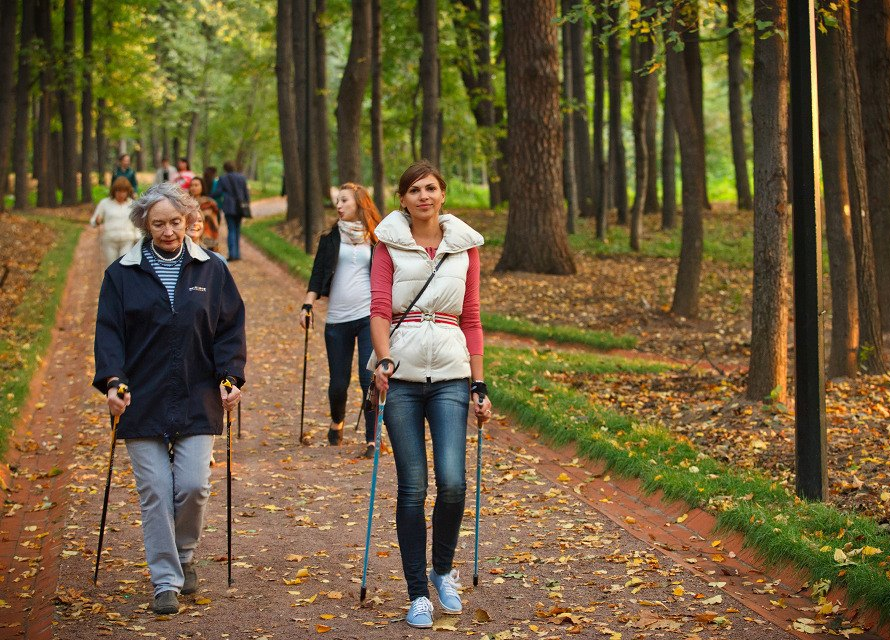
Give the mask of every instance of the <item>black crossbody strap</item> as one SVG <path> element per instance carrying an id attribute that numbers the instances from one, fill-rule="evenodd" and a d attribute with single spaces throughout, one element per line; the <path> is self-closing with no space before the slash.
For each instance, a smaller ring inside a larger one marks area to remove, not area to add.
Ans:
<path id="1" fill-rule="evenodd" d="M 401 315 L 400 319 L 390 332 L 390 338 L 399 327 L 408 313 L 417 302 L 429 285 L 439 268 L 444 262 L 450 254 L 446 253 L 439 261 L 434 268 L 428 279 L 412 301 Z"/>

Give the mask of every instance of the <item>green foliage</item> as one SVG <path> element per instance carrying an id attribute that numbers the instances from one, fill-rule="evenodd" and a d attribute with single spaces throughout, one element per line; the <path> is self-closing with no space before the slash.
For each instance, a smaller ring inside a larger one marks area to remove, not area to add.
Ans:
<path id="1" fill-rule="evenodd" d="M 4 362 L 3 375 L 0 379 L 0 395 L 4 400 L 0 414 L 0 459 L 4 456 L 8 446 L 8 438 L 19 411 L 26 400 L 31 380 L 50 342 L 52 330 L 66 280 L 68 270 L 83 226 L 58 219 L 38 217 L 38 221 L 49 228 L 54 237 L 46 239 L 53 244 L 45 255 L 24 296 L 14 313 L 9 331 L 0 339 L 0 362 Z"/>
<path id="2" fill-rule="evenodd" d="M 486 331 L 495 331 L 533 338 L 537 340 L 549 340 L 559 343 L 578 344 L 601 350 L 618 349 L 633 349 L 636 344 L 636 337 L 628 335 L 617 336 L 609 331 L 596 331 L 580 329 L 575 327 L 535 323 L 518 318 L 483 312 L 482 317 L 483 325 Z"/>
<path id="3" fill-rule="evenodd" d="M 275 228 L 284 221 L 284 215 L 279 215 L 261 219 L 253 219 L 246 221 L 242 228 L 242 234 L 264 252 L 269 257 L 285 265 L 292 274 L 308 282 L 311 273 L 313 262 L 313 257 L 287 241 L 276 232 Z"/>

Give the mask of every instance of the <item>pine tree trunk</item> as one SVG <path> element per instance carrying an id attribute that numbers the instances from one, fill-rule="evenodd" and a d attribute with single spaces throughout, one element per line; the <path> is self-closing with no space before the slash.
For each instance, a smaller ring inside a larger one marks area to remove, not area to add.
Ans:
<path id="1" fill-rule="evenodd" d="M 557 28 L 552 22 L 556 14 L 556 0 L 504 0 L 503 9 L 507 100 L 508 138 L 510 165 L 513 176 L 511 198 L 504 249 L 496 269 L 500 271 L 528 271 L 537 273 L 570 274 L 575 272 L 566 232 L 566 216 L 562 194 L 562 120 L 559 105 L 559 68 Z"/>
<path id="2" fill-rule="evenodd" d="M 746 394 L 749 399 L 762 400 L 771 397 L 784 403 L 787 395 L 787 346 L 788 308 L 786 289 L 788 282 L 788 235 L 789 217 L 786 175 L 787 161 L 788 56 L 786 42 L 781 35 L 787 28 L 786 0 L 755 0 L 755 17 L 758 23 L 770 24 L 768 33 L 755 33 L 752 111 L 754 139 L 754 235 L 753 292 L 751 310 L 751 354 Z"/>
<path id="3" fill-rule="evenodd" d="M 421 124 L 421 156 L 439 167 L 441 160 L 441 151 L 439 147 L 440 133 L 439 129 L 440 119 L 440 70 L 438 50 L 438 19 L 437 0 L 418 0 L 418 15 L 423 44 L 419 73 L 423 96 Z"/>
<path id="4" fill-rule="evenodd" d="M 661 228 L 665 230 L 674 229 L 676 222 L 676 141 L 676 132 L 671 111 L 671 103 L 667 96 L 668 90 L 666 90 L 666 97 L 663 108 L 661 166 L 662 190 L 662 213 Z"/>
<path id="5" fill-rule="evenodd" d="M 293 33 L 297 134 L 303 189 L 309 193 L 301 196 L 301 200 L 304 204 L 302 213 L 306 247 L 312 244 L 315 231 L 320 230 L 324 221 L 323 198 L 314 147 L 314 136 L 309 122 L 315 76 L 315 54 L 314 47 L 315 39 L 313 33 L 315 0 L 300 0 L 293 3 Z M 305 187 L 308 173 L 308 189 Z"/>
<path id="6" fill-rule="evenodd" d="M 856 270 L 849 203 L 846 145 L 847 136 L 843 111 L 837 107 L 844 104 L 844 86 L 838 65 L 839 53 L 838 30 L 830 29 L 825 33 L 816 33 L 819 113 L 819 130 L 825 205 L 826 238 L 828 249 L 832 315 L 831 328 L 831 341 L 827 371 L 829 377 L 854 377 L 858 371 L 857 350 L 859 342 L 858 303 L 856 284 Z"/>
<path id="7" fill-rule="evenodd" d="M 93 37 L 92 0 L 84 0 L 82 17 L 83 39 L 82 47 L 83 55 L 81 111 L 81 203 L 92 203 L 92 150 L 93 104 L 92 81 L 93 69 L 92 46 Z"/>
<path id="8" fill-rule="evenodd" d="M 890 81 L 890 0 L 858 0 L 856 12 L 857 59 L 860 82 L 863 131 L 868 133 L 865 137 L 865 158 L 868 186 L 868 204 L 873 242 L 875 248 L 876 272 L 882 331 L 890 331 L 890 188 Z"/>
<path id="9" fill-rule="evenodd" d="M 706 167 L 706 148 L 703 102 L 703 67 L 701 57 L 698 2 L 688 3 L 684 1 L 685 6 L 687 6 L 685 19 L 688 27 L 683 34 L 683 41 L 685 45 L 683 56 L 686 69 L 693 114 L 700 133 L 700 147 L 699 151 L 702 167 Z M 711 207 L 708 197 L 707 182 L 707 172 L 702 176 L 703 190 L 702 206 L 709 211 Z"/>
<path id="10" fill-rule="evenodd" d="M 31 107 L 30 98 L 31 72 L 31 47 L 35 33 L 35 0 L 23 0 L 21 22 L 17 77 L 15 92 L 15 129 L 13 145 L 13 169 L 15 173 L 14 202 L 14 209 L 23 209 L 28 207 L 28 197 L 30 189 L 30 175 L 28 165 L 29 136 Z"/>
<path id="11" fill-rule="evenodd" d="M 617 214 L 617 224 L 622 225 L 628 224 L 626 157 L 623 139 L 622 112 L 622 49 L 617 29 L 612 31 L 608 38 L 609 128 L 609 174 L 611 181 L 611 189 Z M 620 7 L 618 3 L 610 3 L 608 11 L 612 25 L 620 24 Z"/>
<path id="12" fill-rule="evenodd" d="M 745 139 L 745 124 L 743 102 L 744 70 L 742 64 L 742 41 L 737 25 L 738 15 L 737 4 L 738 0 L 727 0 L 727 27 L 730 31 L 727 39 L 729 108 L 732 152 L 735 175 L 735 182 L 738 208 L 747 210 L 752 208 L 752 198 L 748 175 Z"/>
<path id="13" fill-rule="evenodd" d="M 838 12 L 838 27 L 840 31 L 841 67 L 847 83 L 845 94 L 845 122 L 847 130 L 849 169 L 850 209 L 856 261 L 858 304 L 860 335 L 859 360 L 866 372 L 872 374 L 885 374 L 886 370 L 883 354 L 883 344 L 877 286 L 875 253 L 872 240 L 869 210 L 867 174 L 858 75 L 853 47 L 849 4 L 842 4 Z"/>
<path id="14" fill-rule="evenodd" d="M 680 316 L 693 318 L 698 316 L 700 279 L 703 249 L 703 232 L 702 209 L 704 185 L 703 176 L 702 135 L 694 114 L 694 93 L 688 77 L 684 54 L 669 46 L 666 51 L 667 86 L 673 119 L 678 133 L 681 161 L 682 203 L 683 208 L 680 256 L 671 312 Z M 666 29 L 682 33 L 687 27 L 683 23 L 681 16 L 685 15 L 696 0 L 682 0 L 674 4 Z"/>
<path id="15" fill-rule="evenodd" d="M 97 158 L 97 165 L 96 169 L 98 178 L 99 185 L 105 185 L 105 179 L 106 167 L 108 156 L 108 143 L 105 131 L 105 122 L 107 118 L 107 102 L 105 98 L 98 98 L 96 108 L 97 112 L 95 141 Z"/>
<path id="16" fill-rule="evenodd" d="M 337 123 L 337 155 L 338 179 L 340 183 L 349 182 L 362 183 L 362 168 L 361 121 L 363 100 L 370 74 L 371 5 L 370 0 L 352 0 L 352 17 L 351 42 L 347 62 L 343 72 L 335 111 Z"/>
<path id="17" fill-rule="evenodd" d="M 278 0 L 277 7 L 276 48 L 276 66 L 279 130 L 283 163 L 284 179 L 284 188 L 287 195 L 287 203 L 286 220 L 301 219 L 304 209 L 304 192 L 297 132 L 296 103 L 296 96 L 294 84 L 293 7 L 295 0 Z"/>
<path id="18" fill-rule="evenodd" d="M 573 103 L 575 107 L 572 130 L 574 138 L 572 145 L 574 154 L 575 176 L 579 208 L 585 217 L 593 217 L 593 197 L 594 193 L 590 143 L 589 106 L 587 99 L 584 48 L 585 24 L 580 20 L 568 24 L 571 32 L 570 45 Z"/>
<path id="19" fill-rule="evenodd" d="M 14 118 L 15 96 L 14 76 L 15 68 L 17 5 L 16 0 L 0 0 L 0 211 L 5 211 L 5 197 L 9 185 L 10 153 L 13 132 L 12 123 Z"/>
<path id="20" fill-rule="evenodd" d="M 77 143 L 77 110 L 74 95 L 76 88 L 75 24 L 76 20 L 76 12 L 75 0 L 64 0 L 63 27 L 63 47 L 62 76 L 59 91 L 59 101 L 61 114 L 62 132 L 61 177 L 62 205 L 72 205 L 77 203 L 78 199 L 77 169 L 79 165 Z"/>
<path id="21" fill-rule="evenodd" d="M 592 37 L 593 65 L 592 72 L 594 84 L 592 163 L 594 174 L 594 213 L 596 220 L 596 237 L 600 240 L 605 240 L 607 236 L 608 224 L 606 201 L 607 185 L 606 176 L 607 168 L 605 154 L 605 134 L 604 129 L 605 89 L 604 53 L 600 39 L 601 29 L 599 20 L 595 19 L 592 23 Z M 596 12 L 597 16 L 602 7 L 597 0 Z"/>
<path id="22" fill-rule="evenodd" d="M 186 145 L 186 157 L 188 160 L 190 167 L 194 162 L 195 149 L 196 145 L 200 122 L 200 112 L 196 109 L 192 111 L 189 121 L 189 126 Z M 241 167 L 242 158 L 235 161 L 237 166 Z"/>
<path id="23" fill-rule="evenodd" d="M 646 131 L 646 124 L 649 118 L 648 111 L 651 105 L 650 95 L 657 89 L 654 84 L 655 76 L 644 71 L 642 67 L 654 54 L 654 42 L 648 34 L 641 34 L 634 37 L 631 45 L 632 53 L 631 59 L 635 61 L 632 70 L 632 99 L 633 107 L 632 124 L 635 152 L 635 194 L 630 223 L 630 248 L 638 252 L 641 248 L 641 241 L 643 230 L 643 215 L 646 196 L 646 187 L 651 164 Z"/>
<path id="24" fill-rule="evenodd" d="M 659 82 L 657 70 L 652 72 L 651 77 L 653 88 L 649 93 L 649 104 L 647 110 L 647 120 L 645 124 L 645 130 L 647 148 L 649 152 L 649 170 L 647 176 L 646 196 L 644 208 L 644 213 L 659 213 L 661 209 L 659 202 L 658 187 L 659 168 L 658 163 L 657 141 L 659 96 L 658 91 Z"/>
<path id="25" fill-rule="evenodd" d="M 371 49 L 371 110 L 370 114 L 372 159 L 372 178 L 374 201 L 381 215 L 386 215 L 385 180 L 383 142 L 382 109 L 382 23 L 381 0 L 372 0 L 371 17 L 372 26 Z"/>
<path id="26" fill-rule="evenodd" d="M 574 120 L 572 112 L 568 107 L 563 109 L 563 190 L 567 205 L 567 233 L 574 233 L 574 221 L 579 215 L 579 193 L 575 162 L 577 157 L 574 146 Z M 572 41 L 574 34 L 569 21 L 565 21 L 561 27 L 562 38 L 563 100 L 566 105 L 571 105 L 574 96 L 573 85 L 573 72 Z M 561 9 L 563 16 L 572 9 L 572 0 L 562 0 Z"/>
<path id="27" fill-rule="evenodd" d="M 47 59 L 43 60 L 39 73 L 40 92 L 39 97 L 39 111 L 34 149 L 35 159 L 35 174 L 38 182 L 37 203 L 38 207 L 53 207 L 57 206 L 56 185 L 52 159 L 55 155 L 52 150 L 51 131 L 51 121 L 53 110 L 53 94 L 54 80 L 53 65 L 55 58 L 51 53 L 53 49 L 52 24 L 52 3 L 48 0 L 38 0 L 36 12 L 36 35 L 44 52 L 51 52 Z"/>
<path id="28" fill-rule="evenodd" d="M 327 92 L 326 53 L 326 0 L 316 0 L 314 23 L 316 61 L 315 68 L 315 99 L 313 116 L 315 140 L 314 147 L 317 160 L 319 187 L 323 201 L 329 201 L 332 182 L 330 167 L 330 152 L 328 118 Z"/>

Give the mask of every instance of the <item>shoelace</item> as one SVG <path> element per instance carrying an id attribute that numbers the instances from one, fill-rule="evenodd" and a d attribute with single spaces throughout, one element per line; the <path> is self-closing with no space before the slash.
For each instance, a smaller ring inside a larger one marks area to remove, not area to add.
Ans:
<path id="1" fill-rule="evenodd" d="M 458 597 L 457 589 L 463 586 L 458 582 L 459 578 L 459 573 L 457 569 L 452 569 L 450 573 L 443 576 L 441 585 L 444 595 Z"/>
<path id="2" fill-rule="evenodd" d="M 433 607 L 431 601 L 425 597 L 421 597 L 412 602 L 410 614 L 411 613 L 415 615 L 422 613 L 427 613 L 432 615 L 433 611 Z"/>

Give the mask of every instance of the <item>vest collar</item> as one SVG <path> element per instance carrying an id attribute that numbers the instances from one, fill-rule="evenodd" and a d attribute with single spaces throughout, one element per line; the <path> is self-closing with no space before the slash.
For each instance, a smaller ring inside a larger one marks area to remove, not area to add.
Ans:
<path id="1" fill-rule="evenodd" d="M 444 213 L 439 215 L 439 224 L 443 231 L 443 239 L 439 246 L 437 253 L 459 253 L 484 244 L 484 238 L 467 224 L 452 214 Z M 405 250 L 425 250 L 417 244 L 411 234 L 410 227 L 410 215 L 401 211 L 395 210 L 385 217 L 375 230 L 378 239 L 386 245 Z"/>
<path id="2" fill-rule="evenodd" d="M 121 266 L 137 266 L 141 264 L 142 260 L 142 248 L 146 242 L 150 241 L 148 237 L 144 237 L 139 241 L 121 258 Z M 204 249 L 192 242 L 192 241 L 187 235 L 184 239 L 185 249 L 192 258 L 202 262 L 209 260 L 209 256 Z"/>

